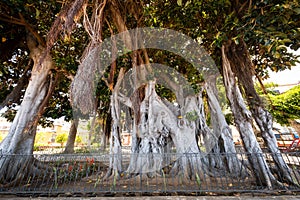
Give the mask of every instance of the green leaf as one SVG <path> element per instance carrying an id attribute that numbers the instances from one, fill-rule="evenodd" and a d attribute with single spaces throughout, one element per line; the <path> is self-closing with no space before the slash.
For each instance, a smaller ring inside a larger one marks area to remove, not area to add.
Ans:
<path id="1" fill-rule="evenodd" d="M 182 6 L 182 0 L 177 0 L 177 4 L 180 6 Z"/>
<path id="2" fill-rule="evenodd" d="M 278 52 L 275 52 L 274 57 L 276 58 L 280 58 L 281 56 L 282 55 Z"/>
<path id="3" fill-rule="evenodd" d="M 36 8 L 35 7 L 36 13 L 36 17 L 34 18 L 39 19 L 40 13 L 40 11 Z"/>
<path id="4" fill-rule="evenodd" d="M 300 14 L 300 8 L 295 8 L 294 11 L 298 14 Z"/>

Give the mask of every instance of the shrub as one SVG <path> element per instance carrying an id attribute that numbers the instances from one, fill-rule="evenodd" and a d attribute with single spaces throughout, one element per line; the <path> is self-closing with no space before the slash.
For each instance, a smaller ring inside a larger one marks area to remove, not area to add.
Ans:
<path id="1" fill-rule="evenodd" d="M 82 143 L 82 138 L 81 137 L 77 135 L 75 141 L 77 145 L 81 143 Z"/>
<path id="2" fill-rule="evenodd" d="M 68 137 L 66 133 L 64 133 L 57 135 L 57 136 L 55 140 L 56 142 L 61 144 L 63 147 L 63 144 L 67 141 Z"/>

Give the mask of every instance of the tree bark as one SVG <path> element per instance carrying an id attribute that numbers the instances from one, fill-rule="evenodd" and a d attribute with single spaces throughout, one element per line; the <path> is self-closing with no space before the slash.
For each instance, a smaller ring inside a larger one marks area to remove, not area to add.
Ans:
<path id="1" fill-rule="evenodd" d="M 254 119 L 260 130 L 266 146 L 271 154 L 280 174 L 280 177 L 284 177 L 288 182 L 293 183 L 293 179 L 291 175 L 292 174 L 290 169 L 284 160 L 278 148 L 277 141 L 273 131 L 273 122 L 271 114 L 267 111 L 261 99 L 257 93 L 255 89 L 252 77 L 254 76 L 254 72 L 253 65 L 251 61 L 247 46 L 241 38 L 238 45 L 233 42 L 229 40 L 228 44 L 227 57 L 229 61 L 235 75 L 236 75 L 244 90 L 250 110 Z"/>
<path id="2" fill-rule="evenodd" d="M 108 113 L 106 116 L 105 123 L 103 125 L 103 132 L 101 136 L 100 149 L 100 150 L 105 151 L 106 149 L 107 143 L 107 139 L 110 138 L 111 132 L 111 128 L 112 120 L 111 113 Z"/>
<path id="3" fill-rule="evenodd" d="M 206 80 L 205 86 L 208 97 L 208 102 L 210 110 L 212 127 L 213 127 L 214 134 L 219 141 L 218 143 L 220 152 L 214 152 L 217 153 L 225 153 L 225 165 L 227 166 L 227 170 L 231 173 L 237 175 L 245 173 L 243 169 L 242 165 L 240 161 L 237 157 L 236 151 L 233 139 L 231 130 L 228 125 L 224 116 L 221 109 L 218 98 L 218 93 L 216 85 L 216 75 L 211 77 L 207 77 Z"/>
<path id="4" fill-rule="evenodd" d="M 90 128 L 88 136 L 88 142 L 87 146 L 88 144 L 88 149 L 91 150 L 92 138 L 93 134 L 95 134 L 95 124 L 97 116 L 95 111 L 93 114 L 92 121 L 90 125 Z"/>
<path id="5" fill-rule="evenodd" d="M 172 174 L 181 174 L 185 179 L 185 180 L 198 177 L 204 178 L 207 169 L 197 143 L 196 136 L 197 128 L 196 121 L 190 120 L 182 116 L 178 116 L 178 112 L 173 112 L 178 109 L 171 108 L 172 104 L 167 102 L 166 100 L 162 101 L 155 91 L 155 81 L 149 81 L 144 90 L 145 94 L 140 106 L 140 120 L 138 121 L 134 120 L 137 125 L 133 127 L 139 129 L 132 132 L 138 132 L 140 135 L 134 135 L 133 140 L 133 152 L 130 164 L 127 170 L 128 174 L 136 175 L 137 174 L 146 175 L 151 177 L 154 173 L 160 173 L 163 168 L 170 165 L 170 152 L 165 152 L 167 146 L 167 142 L 171 142 L 169 138 L 172 138 L 172 143 L 176 146 L 177 157 Z M 192 112 L 197 108 L 195 97 L 188 97 L 182 107 L 182 113 L 185 114 Z M 129 104 L 133 107 L 134 101 Z"/>
<path id="6" fill-rule="evenodd" d="M 65 149 L 63 153 L 66 154 L 70 154 L 74 153 L 74 146 L 76 138 L 77 133 L 78 119 L 74 119 L 71 124 L 71 127 L 70 128 L 68 137 Z"/>
<path id="7" fill-rule="evenodd" d="M 6 138 L 1 142 L 0 147 L 1 154 L 9 156 L 9 158 L 0 158 L 0 184 L 6 184 L 15 181 L 28 172 L 31 168 L 27 167 L 27 171 L 21 166 L 13 163 L 17 163 L 15 159 L 20 159 L 20 157 L 11 157 L 10 154 L 21 154 L 32 155 L 37 123 L 50 96 L 50 90 L 48 90 L 49 84 L 49 77 L 50 71 L 54 66 L 52 58 L 49 54 L 45 57 L 44 61 L 40 66 L 39 61 L 41 55 L 45 52 L 45 48 L 37 44 L 36 40 L 31 35 L 27 35 L 27 44 L 30 50 L 30 55 L 34 62 L 30 80 L 24 95 L 24 98 L 16 115 Z M 30 161 L 24 160 L 24 164 L 30 164 Z M 24 158 L 33 159 L 31 156 L 24 156 Z M 54 89 L 53 84 L 51 89 Z"/>
<path id="8" fill-rule="evenodd" d="M 110 138 L 110 163 L 108 171 L 104 178 L 105 179 L 109 178 L 112 174 L 115 178 L 119 178 L 122 171 L 122 153 L 120 135 L 121 128 L 120 123 L 120 117 L 121 113 L 120 106 L 120 102 L 118 98 L 119 93 L 118 93 L 120 85 L 124 75 L 124 71 L 125 70 L 121 69 L 118 78 L 118 80 L 111 96 L 111 102 L 110 109 L 111 107 L 112 127 L 112 132 Z"/>
<path id="9" fill-rule="evenodd" d="M 226 90 L 226 94 L 233 114 L 235 123 L 238 129 L 242 139 L 244 147 L 248 155 L 248 159 L 256 177 L 257 183 L 261 183 L 271 189 L 274 182 L 279 184 L 271 172 L 270 169 L 262 155 L 262 151 L 257 141 L 254 133 L 252 127 L 252 117 L 250 111 L 246 107 L 239 89 L 237 85 L 236 80 L 231 68 L 231 65 L 228 59 L 227 55 L 228 48 L 223 45 L 222 48 L 222 57 L 223 77 Z"/>

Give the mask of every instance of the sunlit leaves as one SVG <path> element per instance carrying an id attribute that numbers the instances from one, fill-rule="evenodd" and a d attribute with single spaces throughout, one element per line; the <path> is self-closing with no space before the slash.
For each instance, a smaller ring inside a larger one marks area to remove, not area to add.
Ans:
<path id="1" fill-rule="evenodd" d="M 246 38 L 247 42 L 251 47 L 251 52 L 254 56 L 254 63 L 257 67 L 256 70 L 259 75 L 264 76 L 263 71 L 268 68 L 274 71 L 280 71 L 295 65 L 297 61 L 297 57 L 289 52 L 287 48 L 288 47 L 295 50 L 299 48 L 300 34 L 299 30 L 300 22 L 300 14 L 296 11 L 300 8 L 299 1 L 269 1 L 267 0 L 262 2 L 257 3 L 251 7 L 251 12 L 250 12 L 244 16 L 245 22 Z"/>
<path id="2" fill-rule="evenodd" d="M 280 123 L 284 124 L 289 123 L 289 120 L 294 119 L 299 119 L 300 117 L 300 85 L 298 85 L 284 93 L 279 95 L 270 95 L 270 97 L 272 101 L 272 109 L 270 109 L 271 112 L 276 120 Z"/>

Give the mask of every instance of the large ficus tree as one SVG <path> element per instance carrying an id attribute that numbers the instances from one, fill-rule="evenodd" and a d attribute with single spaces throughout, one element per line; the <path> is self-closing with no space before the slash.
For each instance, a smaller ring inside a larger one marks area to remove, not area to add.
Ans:
<path id="1" fill-rule="evenodd" d="M 271 66 L 275 63 L 285 63 L 293 66 L 294 57 L 284 50 L 285 45 L 296 49 L 299 36 L 298 23 L 298 2 L 276 1 L 265 2 L 239 1 L 128 1 L 124 2 L 116 1 L 96 0 L 89 4 L 83 0 L 77 0 L 64 6 L 50 30 L 39 59 L 34 61 L 32 73 L 44 73 L 28 83 L 27 91 L 33 90 L 31 84 L 47 85 L 47 78 L 53 63 L 50 52 L 61 33 L 66 37 L 75 26 L 74 20 L 78 19 L 78 13 L 83 13 L 83 24 L 90 40 L 83 54 L 71 88 L 71 99 L 77 115 L 85 115 L 95 111 L 97 106 L 94 95 L 100 78 L 104 80 L 111 91 L 110 106 L 112 121 L 110 144 L 112 153 L 109 170 L 105 178 L 113 174 L 118 177 L 124 170 L 129 177 L 142 173 L 151 176 L 155 173 L 160 173 L 164 166 L 171 166 L 170 173 L 183 175 L 187 179 L 196 178 L 204 179 L 207 174 L 218 174 L 217 169 L 224 165 L 228 171 L 236 176 L 243 176 L 247 171 L 242 162 L 237 158 L 231 133 L 218 101 L 218 93 L 216 85 L 216 72 L 222 74 L 228 100 L 248 157 L 250 169 L 254 170 L 257 179 L 270 188 L 273 184 L 282 185 L 272 172 L 264 157 L 258 156 L 262 151 L 255 137 L 252 124 L 254 118 L 260 129 L 266 144 L 272 154 L 282 181 L 294 183 L 288 167 L 280 155 L 272 129 L 272 119 L 253 87 L 252 77 L 257 70 L 261 73 L 264 66 Z M 13 125 L 18 131 L 12 131 L 2 144 L 7 153 L 19 153 L 17 146 L 22 142 L 20 135 L 32 130 L 32 119 L 36 119 L 43 103 L 32 103 L 25 93 L 23 102 Z M 122 169 L 120 133 L 121 126 L 122 107 L 126 107 L 125 112 L 132 129 L 132 154 L 128 169 Z M 1 180 L 11 180 L 20 169 L 11 170 L 11 174 L 4 175 L 11 161 L 0 160 L 1 168 Z M 182 32 L 181 38 L 176 37 L 177 32 L 168 30 L 146 32 L 136 28 L 145 26 L 169 28 Z M 281 12 L 288 16 L 289 26 L 274 26 L 284 18 L 279 17 L 270 22 L 270 17 Z M 158 84 L 171 89 L 175 95 L 168 95 L 165 99 Z M 35 134 L 28 134 L 27 144 L 22 145 L 28 153 L 33 152 L 29 147 Z M 178 155 L 172 164 L 168 156 L 171 151 L 174 146 Z M 35 96 L 39 99 L 45 99 L 46 91 L 40 87 Z M 213 67 L 214 63 L 209 54 L 211 55 L 218 67 L 208 73 L 205 69 Z M 266 35 L 271 31 L 264 31 L 268 26 L 274 29 L 272 37 Z M 200 42 L 210 54 L 202 50 L 196 50 Z M 211 127 L 208 126 L 206 116 L 210 112 Z M 199 140 L 204 141 L 205 147 L 200 149 Z M 179 156 L 183 154 L 188 155 L 195 154 L 200 157 Z M 248 110 L 243 98 L 247 99 L 250 110 Z M 106 39 L 102 35 L 117 36 Z M 195 71 L 196 66 L 206 66 Z M 27 120 L 20 123 L 20 116 Z M 282 35 L 285 29 L 290 34 Z M 182 40 L 188 36 L 192 40 Z M 154 61 L 162 65 L 150 64 Z M 203 100 L 204 93 L 208 103 Z M 46 70 L 39 71 L 44 66 Z M 219 153 L 226 153 L 218 157 Z M 150 48 L 161 49 L 156 51 Z M 163 83 L 158 81 L 163 78 Z M 30 112 L 26 113 L 30 107 Z"/>

